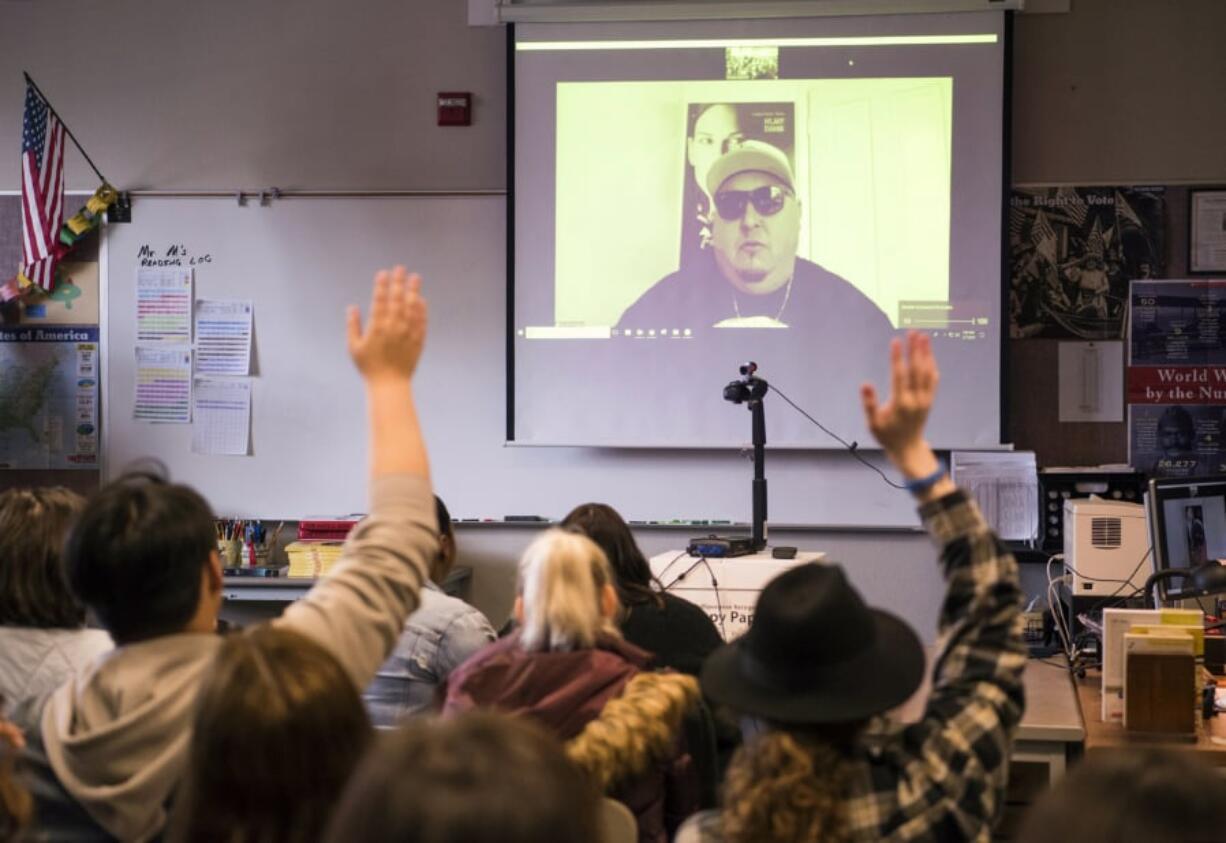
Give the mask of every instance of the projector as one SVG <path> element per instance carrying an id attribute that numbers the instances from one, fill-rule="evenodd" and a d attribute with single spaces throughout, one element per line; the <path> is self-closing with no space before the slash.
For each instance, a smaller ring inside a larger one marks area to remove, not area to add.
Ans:
<path id="1" fill-rule="evenodd" d="M 1126 596 L 1142 589 L 1152 569 L 1152 565 L 1144 564 L 1149 543 L 1144 506 L 1138 503 L 1089 498 L 1085 499 L 1066 499 L 1064 503 L 1064 558 L 1072 576 L 1072 593 L 1075 597 Z"/>
<path id="2" fill-rule="evenodd" d="M 688 555 L 696 557 L 724 558 L 748 555 L 754 552 L 752 539 L 748 537 L 712 536 L 691 539 L 687 548 Z"/>

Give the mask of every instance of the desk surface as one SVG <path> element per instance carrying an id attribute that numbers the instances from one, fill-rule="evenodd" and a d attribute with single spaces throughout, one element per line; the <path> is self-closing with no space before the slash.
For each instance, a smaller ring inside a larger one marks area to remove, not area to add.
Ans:
<path id="1" fill-rule="evenodd" d="M 1088 729 L 1070 674 L 1063 666 L 1033 659 L 1028 661 L 1024 677 L 1026 696 L 1026 709 L 1019 727 L 1018 740 L 1041 740 L 1079 742 L 1086 738 Z"/>
<path id="2" fill-rule="evenodd" d="M 1082 715 L 1082 706 L 1067 670 L 1057 665 L 1035 660 L 1028 660 L 1023 677 L 1026 696 L 1026 707 L 1015 738 L 1018 741 L 1038 741 L 1078 743 L 1087 738 L 1088 729 Z M 924 683 L 912 698 L 896 711 L 896 716 L 907 722 L 918 720 L 931 690 L 931 676 L 926 676 Z M 928 650 L 929 660 L 935 652 Z"/>
<path id="3" fill-rule="evenodd" d="M 1141 746 L 1203 752 L 1205 760 L 1214 765 L 1226 767 L 1226 714 L 1207 719 L 1198 733 L 1196 741 L 1164 740 L 1131 736 L 1120 724 L 1104 723 L 1101 719 L 1101 672 L 1091 670 L 1085 678 L 1076 680 L 1075 684 L 1086 725 L 1085 752 L 1089 754 L 1131 749 Z"/>
<path id="4" fill-rule="evenodd" d="M 316 578 L 233 576 L 224 577 L 223 592 L 227 599 L 234 600 L 281 602 L 288 602 L 299 598 L 318 582 Z M 468 566 L 455 566 L 440 585 L 444 592 L 453 595 L 460 594 L 472 578 L 473 570 Z"/>

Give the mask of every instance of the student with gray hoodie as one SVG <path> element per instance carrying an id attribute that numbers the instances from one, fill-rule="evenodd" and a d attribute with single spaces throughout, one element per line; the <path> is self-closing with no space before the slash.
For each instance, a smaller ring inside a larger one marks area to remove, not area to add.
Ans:
<path id="1" fill-rule="evenodd" d="M 64 558 L 73 589 L 112 635 L 117 649 L 54 693 L 42 712 L 40 729 L 29 740 L 27 781 L 36 803 L 32 839 L 146 841 L 162 834 L 168 808 L 185 767 L 197 698 L 222 640 L 214 633 L 222 597 L 222 574 L 210 507 L 192 488 L 136 474 L 109 484 L 88 502 L 68 540 Z M 415 608 L 438 543 L 427 458 L 416 414 L 411 383 L 426 332 L 426 305 L 419 295 L 420 279 L 400 267 L 376 274 L 368 322 L 363 328 L 356 307 L 348 311 L 348 349 L 365 383 L 370 424 L 370 514 L 348 538 L 342 559 L 328 576 L 272 623 L 314 639 L 336 657 L 357 689 L 366 686 L 395 643 L 407 616 Z"/>
<path id="2" fill-rule="evenodd" d="M 25 733 L 35 730 L 38 724 L 36 717 L 53 691 L 113 646 L 106 631 L 86 628 L 85 610 L 70 590 L 63 571 L 61 549 L 70 524 L 85 502 L 83 497 L 65 488 L 10 489 L 0 494 L 0 694 L 6 702 L 0 713 Z"/>

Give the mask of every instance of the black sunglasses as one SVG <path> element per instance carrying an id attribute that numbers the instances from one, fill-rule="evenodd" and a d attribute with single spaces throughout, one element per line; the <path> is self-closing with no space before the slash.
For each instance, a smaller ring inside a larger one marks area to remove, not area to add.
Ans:
<path id="1" fill-rule="evenodd" d="M 778 185 L 766 185 L 750 191 L 730 190 L 717 192 L 714 198 L 714 203 L 719 216 L 729 222 L 740 220 L 745 213 L 747 206 L 751 201 L 758 215 L 771 216 L 779 212 L 783 207 L 790 191 Z"/>

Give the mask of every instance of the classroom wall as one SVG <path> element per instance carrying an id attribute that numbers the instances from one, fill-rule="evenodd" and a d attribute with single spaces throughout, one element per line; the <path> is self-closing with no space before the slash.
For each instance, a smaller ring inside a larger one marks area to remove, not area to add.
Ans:
<path id="1" fill-rule="evenodd" d="M 1042 183 L 1167 185 L 1166 277 L 1183 278 L 1187 268 L 1188 184 L 1226 184 L 1226 98 L 1221 94 L 1226 75 L 1226 52 L 1220 48 L 1221 33 L 1226 32 L 1226 4 L 1216 0 L 1073 0 L 1071 14 L 1020 15 L 1015 24 L 1013 112 L 1013 181 L 1018 184 Z M 1091 465 L 1128 462 L 1127 423 L 1061 423 L 1056 419 L 1058 340 L 1030 339 L 1010 342 L 1007 387 L 1012 400 L 1008 423 L 1009 437 L 1020 448 L 1036 451 L 1040 466 Z"/>
<path id="2" fill-rule="evenodd" d="M 1226 4 L 1218 0 L 1073 0 L 1071 14 L 1019 15 L 1015 24 L 1013 112 L 1013 178 L 1016 183 L 1054 183 L 1165 184 L 1174 181 L 1226 181 L 1226 96 L 1226 51 L 1222 50 L 1222 36 L 1226 31 Z"/>
<path id="3" fill-rule="evenodd" d="M 129 188 L 183 189 L 342 188 L 499 189 L 505 185 L 505 31 L 467 26 L 465 4 L 451 0 L 373 0 L 359 5 L 331 0 L 278 4 L 232 0 L 40 0 L 36 3 L 0 1 L 0 138 L 8 138 L 12 165 L 0 168 L 0 190 L 19 187 L 16 149 L 21 128 L 22 68 L 31 72 L 114 184 Z M 1014 178 L 1019 182 L 1226 180 L 1226 107 L 1219 91 L 1226 59 L 1214 42 L 1226 28 L 1226 4 L 1211 0 L 1073 0 L 1071 14 L 1019 16 L 1016 26 L 1014 77 Z M 777 540 L 825 550 L 842 559 L 868 599 L 900 612 L 930 640 L 941 593 L 928 540 L 919 534 L 806 532 L 776 536 Z M 465 561 L 475 567 L 474 600 L 491 615 L 504 615 L 514 578 L 514 558 L 528 539 L 520 530 L 464 531 Z M 434 94 L 441 90 L 469 90 L 475 94 L 475 125 L 466 129 L 439 129 L 434 125 Z M 92 189 L 97 182 L 73 150 L 69 152 L 68 187 Z M 640 536 L 649 554 L 677 546 L 683 536 L 648 531 Z M 1013 383 L 1017 395 L 1029 395 L 1029 383 Z"/>
<path id="4" fill-rule="evenodd" d="M 505 183 L 505 30 L 467 27 L 465 5 L 457 0 L 296 0 L 292 3 L 263 0 L 51 0 L 0 2 L 0 137 L 19 144 L 24 70 L 29 72 L 113 184 L 128 189 L 246 189 L 262 187 L 332 189 L 502 189 Z M 437 91 L 474 92 L 474 126 L 463 130 L 438 128 L 434 122 Z M 98 185 L 85 164 L 70 150 L 66 185 L 91 190 Z M 0 189 L 19 187 L 16 152 L 12 166 L 0 173 Z"/>

